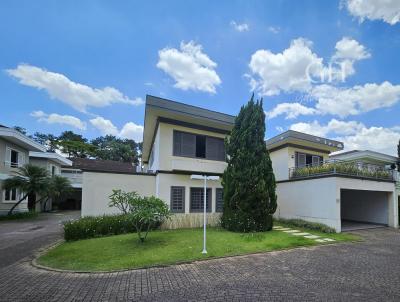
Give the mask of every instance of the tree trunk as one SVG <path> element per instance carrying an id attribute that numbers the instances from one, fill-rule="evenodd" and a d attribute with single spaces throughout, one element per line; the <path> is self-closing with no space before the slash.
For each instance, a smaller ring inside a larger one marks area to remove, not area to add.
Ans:
<path id="1" fill-rule="evenodd" d="M 13 210 L 24 200 L 26 199 L 29 194 L 28 192 L 27 194 L 26 194 L 15 204 L 13 206 L 9 211 L 8 214 L 9 216 L 12 215 Z"/>

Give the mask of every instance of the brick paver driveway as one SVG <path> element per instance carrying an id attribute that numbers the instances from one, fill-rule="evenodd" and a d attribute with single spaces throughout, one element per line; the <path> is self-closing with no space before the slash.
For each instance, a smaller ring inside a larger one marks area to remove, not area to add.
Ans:
<path id="1" fill-rule="evenodd" d="M 219 259 L 182 265 L 106 274 L 80 274 L 51 272 L 34 268 L 27 259 L 13 264 L 0 270 L 0 301 L 7 301 L 172 301 L 205 300 L 252 301 L 259 300 L 290 301 L 294 300 L 311 301 L 400 301 L 400 231 L 386 229 L 376 229 L 358 232 L 366 238 L 364 242 L 305 248 L 286 251 Z"/>

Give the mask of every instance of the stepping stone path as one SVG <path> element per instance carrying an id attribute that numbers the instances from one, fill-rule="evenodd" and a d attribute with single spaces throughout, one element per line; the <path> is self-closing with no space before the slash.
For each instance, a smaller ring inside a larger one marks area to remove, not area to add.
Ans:
<path id="1" fill-rule="evenodd" d="M 328 242 L 334 242 L 335 240 L 336 239 L 328 238 L 321 238 L 321 237 L 317 235 L 313 235 L 309 233 L 299 231 L 299 230 L 288 228 L 280 226 L 274 226 L 273 229 L 278 231 L 282 231 L 289 234 L 296 236 L 302 236 L 305 238 L 309 239 L 313 239 L 317 242 L 321 243 Z"/>

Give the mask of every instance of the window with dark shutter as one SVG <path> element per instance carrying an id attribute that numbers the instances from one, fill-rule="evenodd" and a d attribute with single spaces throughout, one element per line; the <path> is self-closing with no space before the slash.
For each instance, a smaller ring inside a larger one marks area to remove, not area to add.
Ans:
<path id="1" fill-rule="evenodd" d="M 225 149 L 224 140 L 221 138 L 211 137 L 203 135 L 199 135 L 177 131 L 173 131 L 173 156 L 181 156 L 197 158 L 203 158 L 212 160 L 225 161 Z"/>
<path id="2" fill-rule="evenodd" d="M 208 137 L 207 136 L 206 145 L 206 157 L 207 159 L 223 161 L 225 160 L 225 149 L 224 140 L 220 138 Z"/>
<path id="3" fill-rule="evenodd" d="M 171 212 L 178 213 L 184 213 L 185 211 L 185 187 L 181 187 L 173 186 L 171 189 L 170 208 Z"/>
<path id="4" fill-rule="evenodd" d="M 217 188 L 216 191 L 216 212 L 223 212 L 223 202 L 224 204 L 223 197 L 223 189 L 221 188 Z"/>
<path id="5" fill-rule="evenodd" d="M 190 212 L 203 212 L 204 208 L 204 188 L 190 188 Z M 207 212 L 211 212 L 211 197 L 212 193 L 210 187 L 206 192 L 206 210 Z"/>

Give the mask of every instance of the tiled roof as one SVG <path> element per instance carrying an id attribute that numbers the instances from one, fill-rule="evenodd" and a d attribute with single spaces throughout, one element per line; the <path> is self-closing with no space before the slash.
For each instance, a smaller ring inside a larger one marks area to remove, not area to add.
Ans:
<path id="1" fill-rule="evenodd" d="M 131 163 L 108 160 L 88 159 L 86 158 L 75 158 L 71 159 L 73 163 L 71 168 L 78 169 L 85 171 L 92 171 L 116 173 L 136 173 L 136 167 Z"/>

